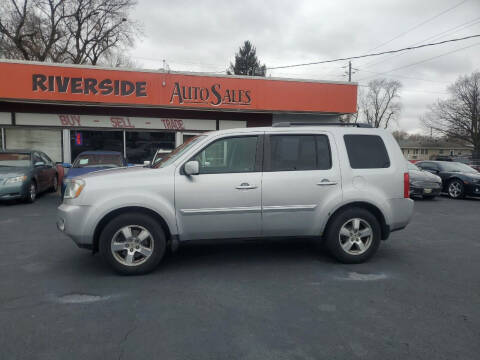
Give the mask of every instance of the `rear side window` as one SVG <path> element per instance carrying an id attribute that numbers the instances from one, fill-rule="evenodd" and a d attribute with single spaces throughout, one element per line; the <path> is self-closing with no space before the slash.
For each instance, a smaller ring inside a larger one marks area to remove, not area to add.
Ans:
<path id="1" fill-rule="evenodd" d="M 289 171 L 312 170 L 322 170 L 331 168 L 331 157 L 328 137 L 324 135 L 270 135 L 270 147 L 266 154 L 268 158 L 266 162 L 266 171 Z"/>
<path id="2" fill-rule="evenodd" d="M 363 169 L 386 168 L 390 167 L 390 162 L 385 145 L 381 137 L 376 135 L 344 135 L 344 139 L 348 155 L 351 168 L 356 169 Z"/>

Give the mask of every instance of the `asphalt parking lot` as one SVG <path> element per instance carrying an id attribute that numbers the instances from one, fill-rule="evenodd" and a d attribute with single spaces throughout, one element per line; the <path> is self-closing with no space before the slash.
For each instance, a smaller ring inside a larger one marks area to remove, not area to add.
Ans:
<path id="1" fill-rule="evenodd" d="M 190 245 L 169 256 L 154 273 L 139 277 L 121 277 L 112 273 L 99 256 L 78 248 L 55 228 L 55 210 L 59 200 L 56 195 L 48 194 L 39 198 L 35 204 L 0 204 L 0 346 L 3 359 L 338 359 L 478 359 L 480 352 L 480 200 L 451 200 L 443 197 L 433 201 L 417 201 L 413 221 L 405 231 L 394 233 L 369 263 L 358 265 L 341 265 L 315 250 L 309 242 L 232 242 L 215 245 Z"/>

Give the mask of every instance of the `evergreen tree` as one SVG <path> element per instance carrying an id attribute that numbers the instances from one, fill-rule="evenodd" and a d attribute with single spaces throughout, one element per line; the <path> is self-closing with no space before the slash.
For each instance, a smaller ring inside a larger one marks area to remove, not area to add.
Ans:
<path id="1" fill-rule="evenodd" d="M 232 75 L 233 74 L 237 75 L 258 76 L 266 76 L 266 65 L 260 63 L 256 55 L 256 48 L 248 40 L 244 42 L 243 46 L 239 48 L 239 52 L 235 54 L 235 64 L 230 63 L 230 67 L 226 74 Z"/>

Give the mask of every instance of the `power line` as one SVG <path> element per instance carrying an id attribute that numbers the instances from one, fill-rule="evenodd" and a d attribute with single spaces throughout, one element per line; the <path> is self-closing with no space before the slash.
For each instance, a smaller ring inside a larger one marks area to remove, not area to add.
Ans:
<path id="1" fill-rule="evenodd" d="M 385 72 L 378 73 L 378 75 L 383 75 L 388 73 L 416 65 L 418 65 L 432 60 L 438 58 L 457 52 L 463 50 L 479 45 L 480 45 L 480 42 L 474 44 L 445 53 L 417 62 L 405 65 Z M 361 79 L 357 81 L 361 81 L 364 80 L 372 76 L 369 76 Z"/>
<path id="2" fill-rule="evenodd" d="M 272 67 L 268 67 L 267 69 L 270 70 L 286 68 L 291 68 L 296 67 L 313 65 L 343 61 L 362 58 L 370 57 L 401 52 L 411 50 L 439 45 L 447 43 L 456 42 L 478 37 L 480 37 L 480 33 L 475 35 L 468 36 L 466 37 L 446 40 L 438 42 L 425 44 L 416 46 L 405 47 L 400 49 L 368 54 L 328 60 L 306 63 L 288 65 Z"/>
<path id="3" fill-rule="evenodd" d="M 459 3 L 449 8 L 430 18 L 418 24 L 406 31 L 383 43 L 376 47 L 368 51 L 372 51 L 384 46 L 384 45 L 388 44 L 397 39 L 416 29 L 433 20 L 450 11 L 460 6 L 468 0 L 464 0 Z"/>
<path id="4" fill-rule="evenodd" d="M 414 46 L 433 39 L 438 39 L 444 37 L 444 35 L 451 33 L 455 33 L 459 31 L 475 25 L 480 22 L 480 17 L 478 17 L 449 29 L 428 37 L 420 41 L 417 41 L 409 46 Z M 397 55 L 393 55 L 382 59 L 378 61 L 371 61 L 361 66 L 367 67 L 371 67 L 374 65 L 379 64 L 386 61 L 391 59 L 397 57 L 404 55 L 405 54 L 399 54 Z"/>
<path id="5" fill-rule="evenodd" d="M 400 75 L 390 75 L 390 77 L 396 77 L 410 79 L 415 80 L 428 82 L 448 84 L 452 82 L 443 81 L 429 80 L 430 79 L 417 78 L 408 76 Z M 366 72 L 378 75 L 382 75 L 385 73 L 371 71 L 367 70 L 359 69 L 357 70 L 361 72 Z"/>

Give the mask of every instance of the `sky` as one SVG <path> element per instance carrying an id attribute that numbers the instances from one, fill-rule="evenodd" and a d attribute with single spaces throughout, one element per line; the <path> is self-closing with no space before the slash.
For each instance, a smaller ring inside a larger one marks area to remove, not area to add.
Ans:
<path id="1" fill-rule="evenodd" d="M 240 1 L 220 0 L 178 0 L 174 1 L 156 0 L 139 0 L 132 17 L 142 25 L 143 35 L 128 54 L 138 65 L 147 69 L 162 69 L 164 59 L 170 70 L 224 73 L 245 40 L 250 40 L 256 47 L 259 60 L 270 67 L 319 61 L 397 49 L 409 46 L 480 34 L 480 0 L 267 0 L 244 0 Z M 425 132 L 421 120 L 431 103 L 448 97 L 447 89 L 458 77 L 480 70 L 480 38 L 466 40 L 392 55 L 385 55 L 352 61 L 354 72 L 351 80 L 358 82 L 360 90 L 372 80 L 381 77 L 398 80 L 402 83 L 401 96 L 402 112 L 394 128 L 413 133 Z M 341 62 L 267 71 L 267 76 L 337 81 L 347 81 L 345 74 L 347 60 Z"/>

